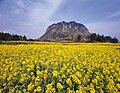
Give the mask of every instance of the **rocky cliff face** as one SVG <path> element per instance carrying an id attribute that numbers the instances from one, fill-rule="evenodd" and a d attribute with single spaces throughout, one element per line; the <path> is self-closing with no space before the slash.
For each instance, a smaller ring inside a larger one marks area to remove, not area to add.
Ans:
<path id="1" fill-rule="evenodd" d="M 44 35 L 39 38 L 39 40 L 44 41 L 59 41 L 66 40 L 73 41 L 77 40 L 78 36 L 80 36 L 81 41 L 89 41 L 90 32 L 88 30 L 83 24 L 77 23 L 73 21 L 69 22 L 68 22 L 62 21 L 64 22 L 58 22 L 60 23 L 50 25 L 47 29 Z"/>

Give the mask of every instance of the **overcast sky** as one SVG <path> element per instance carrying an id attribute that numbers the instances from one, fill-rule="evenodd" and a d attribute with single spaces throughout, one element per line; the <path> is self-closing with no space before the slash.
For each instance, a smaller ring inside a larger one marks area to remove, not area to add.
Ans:
<path id="1" fill-rule="evenodd" d="M 71 21 L 75 21 L 79 23 L 83 23 L 89 30 L 90 32 L 101 33 L 99 34 L 109 35 L 113 37 L 117 37 L 120 41 L 120 0 L 0 0 L 0 31 L 8 32 L 12 34 L 16 34 L 25 35 L 29 38 L 38 38 L 45 33 L 46 30 L 49 25 L 62 21 L 67 21 L 67 22 Z"/>

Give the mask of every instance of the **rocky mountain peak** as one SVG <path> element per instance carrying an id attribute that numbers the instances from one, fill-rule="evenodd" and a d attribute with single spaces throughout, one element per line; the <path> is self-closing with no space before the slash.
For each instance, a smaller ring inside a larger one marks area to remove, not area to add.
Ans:
<path id="1" fill-rule="evenodd" d="M 46 31 L 44 35 L 39 38 L 39 40 L 46 41 L 59 41 L 66 40 L 75 41 L 79 35 L 81 37 L 81 41 L 88 41 L 89 39 L 90 33 L 86 27 L 82 24 L 81 23 L 77 23 L 74 21 L 67 22 L 63 21 L 62 22 L 56 23 L 49 26 Z"/>

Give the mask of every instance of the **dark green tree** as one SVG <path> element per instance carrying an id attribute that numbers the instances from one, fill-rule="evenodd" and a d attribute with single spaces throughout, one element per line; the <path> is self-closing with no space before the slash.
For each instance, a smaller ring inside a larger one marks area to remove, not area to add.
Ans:
<path id="1" fill-rule="evenodd" d="M 105 36 L 104 39 L 105 37 L 105 42 L 111 42 L 112 38 L 109 36 Z"/>
<path id="2" fill-rule="evenodd" d="M 97 36 L 96 33 L 92 33 L 90 36 L 90 40 L 92 41 L 96 41 L 97 40 Z"/>
<path id="3" fill-rule="evenodd" d="M 24 34 L 23 39 L 23 40 L 27 40 L 27 38 Z"/>
<path id="4" fill-rule="evenodd" d="M 104 39 L 104 35 L 102 35 L 98 34 L 97 37 L 96 41 L 102 42 L 106 41 Z"/>
<path id="5" fill-rule="evenodd" d="M 80 42 L 82 40 L 82 36 L 79 34 L 76 39 L 77 42 Z"/>
<path id="6" fill-rule="evenodd" d="M 16 35 L 12 34 L 12 35 L 8 33 L 4 33 L 3 31 L 1 32 L 0 33 L 0 40 L 8 41 L 9 40 L 27 40 L 26 36 L 24 35 L 23 37 L 19 35 L 15 34 Z"/>
<path id="7" fill-rule="evenodd" d="M 114 37 L 111 41 L 111 43 L 118 43 L 118 39 Z"/>
<path id="8" fill-rule="evenodd" d="M 93 33 L 90 35 L 90 39 L 93 43 L 93 41 L 105 42 L 109 42 L 116 43 L 118 42 L 118 39 L 117 38 L 113 38 L 109 36 L 100 35 L 100 34 Z"/>

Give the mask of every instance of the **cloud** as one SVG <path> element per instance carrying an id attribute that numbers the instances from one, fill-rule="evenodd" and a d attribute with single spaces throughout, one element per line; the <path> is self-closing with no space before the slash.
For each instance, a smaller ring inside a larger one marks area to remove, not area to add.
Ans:
<path id="1" fill-rule="evenodd" d="M 117 37 L 120 41 L 120 22 L 108 21 L 103 21 L 99 22 L 87 23 L 86 24 L 87 28 L 88 26 L 89 31 L 93 33 L 97 33 L 105 35 L 109 35 L 113 37 Z"/>
<path id="2" fill-rule="evenodd" d="M 114 17 L 120 16 L 120 11 L 118 11 L 116 12 L 111 15 L 106 18 L 109 19 L 110 19 Z"/>
<path id="3" fill-rule="evenodd" d="M 17 9 L 13 12 L 18 15 L 25 12 L 24 11 L 23 9 L 22 9 Z"/>
<path id="4" fill-rule="evenodd" d="M 20 8 L 24 8 L 25 6 L 24 1 L 22 0 L 15 0 L 17 1 L 13 0 L 13 2 L 15 2 Z"/>
<path id="5" fill-rule="evenodd" d="M 59 7 L 59 4 L 63 1 L 61 0 L 55 0 L 57 1 L 49 0 L 44 0 L 44 2 L 42 1 L 35 0 L 37 1 L 29 0 L 24 1 L 26 0 L 18 0 L 15 2 L 18 7 L 18 8 L 14 10 L 14 13 L 18 15 L 22 13 L 24 13 L 24 14 L 26 17 L 28 21 L 28 25 L 30 23 L 34 25 L 38 24 L 43 22 L 43 23 L 47 21 L 49 21 L 49 19 L 54 12 L 56 11 L 57 7 L 58 5 Z"/>
<path id="6" fill-rule="evenodd" d="M 44 33 L 48 25 L 52 23 L 52 20 L 49 18 L 51 18 L 53 13 L 57 10 L 58 6 L 62 3 L 63 0 L 9 0 L 5 0 L 4 4 L 2 5 L 4 6 L 0 6 L 2 8 L 0 9 L 4 8 L 5 11 L 6 8 L 6 12 L 5 12 L 2 10 L 1 10 L 0 11 L 4 12 L 3 13 L 4 15 L 3 17 L 0 21 L 1 23 L 0 24 L 3 25 L 4 25 L 6 31 L 15 32 L 15 33 L 24 34 L 30 38 L 37 38 Z M 12 30 L 7 30 L 7 29 L 11 29 Z"/>

